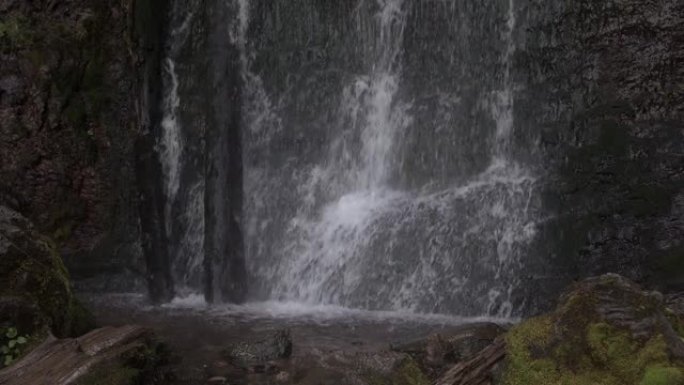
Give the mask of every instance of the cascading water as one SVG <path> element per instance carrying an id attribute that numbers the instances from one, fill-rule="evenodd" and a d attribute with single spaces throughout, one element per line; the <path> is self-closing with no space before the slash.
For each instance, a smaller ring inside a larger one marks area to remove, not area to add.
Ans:
<path id="1" fill-rule="evenodd" d="M 165 192 L 165 229 L 169 244 L 169 252 L 172 262 L 171 271 L 178 294 L 186 294 L 197 290 L 201 285 L 203 270 L 202 264 L 203 256 L 204 222 L 204 181 L 202 177 L 189 178 L 185 176 L 192 167 L 188 154 L 188 145 L 187 137 L 191 135 L 191 130 L 184 130 L 180 117 L 181 97 L 179 89 L 180 81 L 177 66 L 177 61 L 181 51 L 188 40 L 197 9 L 197 2 L 173 2 L 170 14 L 170 30 L 165 60 L 163 81 L 164 93 L 162 128 L 162 136 L 159 141 L 158 150 L 164 176 Z"/>
<path id="2" fill-rule="evenodd" d="M 245 146 L 245 173 L 247 259 L 253 293 L 261 298 L 365 308 L 505 316 L 513 315 L 523 302 L 514 299 L 524 265 L 522 257 L 535 234 L 536 205 L 535 178 L 510 156 L 511 136 L 514 130 L 513 107 L 512 57 L 514 53 L 515 8 L 512 0 L 506 5 L 504 30 L 499 40 L 503 45 L 499 68 L 503 81 L 482 88 L 476 108 L 489 112 L 489 120 L 483 119 L 479 141 L 488 142 L 489 160 L 482 170 L 465 177 L 454 176 L 419 184 L 409 183 L 408 165 L 426 148 L 411 149 L 426 122 L 413 116 L 422 109 L 403 84 L 406 33 L 409 16 L 418 17 L 424 6 L 407 0 L 359 1 L 351 12 L 354 21 L 344 31 L 355 44 L 348 56 L 359 55 L 361 63 L 325 63 L 327 78 L 331 72 L 351 67 L 341 77 L 340 88 L 328 87 L 315 111 L 300 104 L 301 93 L 315 93 L 316 89 L 292 85 L 268 96 L 263 84 L 247 107 Z M 451 4 L 452 12 L 461 18 L 457 21 L 467 25 L 469 8 L 462 10 Z M 462 98 L 457 87 L 440 99 L 456 103 Z M 322 15 L 314 13 L 310 20 L 296 20 L 314 29 Z M 441 123 L 436 132 L 459 131 L 465 128 Z M 311 114 L 321 122 L 302 122 L 298 114 Z M 448 159 L 436 158 L 448 170 Z M 274 15 L 287 11 L 274 5 Z M 285 149 L 284 144 L 310 150 Z M 310 44 L 315 35 L 310 34 L 303 44 Z M 453 146 L 452 151 L 466 151 L 463 147 Z M 311 79 L 318 74 L 312 73 L 302 76 Z M 453 110 L 443 114 L 451 117 Z"/>
<path id="3" fill-rule="evenodd" d="M 535 235 L 539 202 L 532 173 L 514 156 L 515 112 L 514 56 L 516 49 L 516 12 L 513 0 L 479 6 L 471 1 L 422 2 L 414 0 L 359 0 L 327 3 L 304 0 L 289 2 L 234 0 L 224 10 L 207 12 L 204 17 L 233 17 L 210 28 L 226 29 L 211 35 L 237 50 L 226 53 L 210 45 L 208 62 L 218 66 L 237 52 L 242 83 L 241 104 L 244 211 L 225 219 L 224 183 L 232 183 L 217 140 L 232 117 L 221 115 L 217 127 L 193 126 L 201 100 L 194 96 L 204 80 L 191 65 L 197 58 L 176 56 L 185 45 L 198 3 L 175 3 L 166 70 L 163 131 L 159 146 L 165 179 L 167 231 L 177 292 L 202 291 L 209 270 L 220 269 L 225 250 L 221 239 L 234 237 L 232 221 L 242 221 L 250 296 L 251 300 L 278 300 L 379 310 L 395 310 L 509 317 L 518 314 L 525 305 L 520 289 L 526 254 Z M 215 113 L 236 100 L 215 100 L 231 94 L 230 82 L 221 92 L 210 93 Z M 212 279 L 234 279 L 211 273 Z M 216 67 L 216 77 L 228 72 Z"/>

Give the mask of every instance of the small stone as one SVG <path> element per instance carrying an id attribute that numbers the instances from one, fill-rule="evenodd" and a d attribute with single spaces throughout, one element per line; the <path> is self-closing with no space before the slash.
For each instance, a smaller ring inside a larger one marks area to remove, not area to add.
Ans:
<path id="1" fill-rule="evenodd" d="M 290 375 L 288 372 L 282 371 L 278 373 L 275 378 L 278 382 L 286 382 L 289 380 L 290 376 Z"/>
<path id="2" fill-rule="evenodd" d="M 213 363 L 212 366 L 216 368 L 225 368 L 229 366 L 229 363 L 225 361 L 221 360 Z"/>

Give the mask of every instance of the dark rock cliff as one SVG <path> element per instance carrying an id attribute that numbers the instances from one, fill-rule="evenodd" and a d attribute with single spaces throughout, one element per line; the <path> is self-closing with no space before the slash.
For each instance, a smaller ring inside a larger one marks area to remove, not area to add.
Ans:
<path id="1" fill-rule="evenodd" d="M 163 91 L 162 76 L 162 64 L 165 52 L 167 1 L 139 1 L 135 10 L 135 32 L 140 39 L 139 44 L 142 49 L 144 65 L 137 74 L 142 79 L 138 97 L 140 104 L 140 132 L 136 139 L 135 147 L 136 185 L 140 192 L 139 213 L 141 229 L 141 243 L 146 262 L 148 289 L 153 302 L 169 301 L 173 296 L 173 288 L 168 251 L 168 237 L 165 230 L 166 219 L 162 169 L 156 149 L 161 127 L 162 116 L 161 105 Z"/>
<path id="2" fill-rule="evenodd" d="M 205 85 L 209 91 L 205 93 L 209 108 L 205 110 L 208 124 L 204 139 L 206 144 L 205 155 L 205 231 L 204 242 L 205 264 L 205 297 L 211 302 L 241 302 L 245 300 L 246 292 L 244 251 L 241 228 L 243 195 L 242 172 L 241 119 L 242 78 L 239 46 L 231 41 L 229 33 L 223 26 L 226 20 L 235 19 L 237 14 L 236 3 L 232 7 L 219 3 L 207 2 L 206 8 L 212 28 L 208 37 L 207 56 L 213 59 L 208 64 L 209 82 Z"/>
<path id="3" fill-rule="evenodd" d="M 684 3 L 666 0 L 637 1 L 621 0 L 612 2 L 581 1 L 563 2 L 532 1 L 527 5 L 524 50 L 516 55 L 517 77 L 527 85 L 516 105 L 516 117 L 528 125 L 538 128 L 536 142 L 541 150 L 544 170 L 549 179 L 545 189 L 545 210 L 554 216 L 544 227 L 541 239 L 545 267 L 539 275 L 541 287 L 554 287 L 568 280 L 613 271 L 652 284 L 661 289 L 681 288 L 684 278 L 684 96 L 681 89 L 684 82 L 684 15 Z M 518 130 L 518 141 L 524 141 L 525 131 Z"/>
<path id="4" fill-rule="evenodd" d="M 164 49 L 166 1 L 111 1 L 73 0 L 58 3 L 9 1 L 0 6 L 0 33 L 2 61 L 0 65 L 0 113 L 2 117 L 2 135 L 0 139 L 0 197 L 34 221 L 39 230 L 55 239 L 73 274 L 83 288 L 90 290 L 145 291 L 146 279 L 153 298 L 169 298 L 170 282 L 163 230 L 163 197 L 160 168 L 155 150 L 161 89 L 161 61 Z"/>
<path id="5" fill-rule="evenodd" d="M 94 289 L 115 288 L 125 282 L 125 288 L 143 288 L 144 263 L 140 250 L 134 161 L 134 144 L 139 132 L 139 109 L 137 96 L 140 82 L 139 67 L 143 59 L 134 34 L 134 1 L 71 0 L 58 2 L 36 1 L 4 1 L 0 7 L 0 41 L 1 45 L 0 76 L 0 189 L 4 198 L 32 220 L 40 231 L 52 237 L 69 261 L 76 261 L 74 274 L 82 278 L 94 277 L 96 273 L 107 277 L 89 281 Z"/>

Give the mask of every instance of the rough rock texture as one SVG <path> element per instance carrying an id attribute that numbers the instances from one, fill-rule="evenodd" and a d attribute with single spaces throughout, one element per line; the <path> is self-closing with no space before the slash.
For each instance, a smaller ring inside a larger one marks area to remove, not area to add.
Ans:
<path id="1" fill-rule="evenodd" d="M 140 39 L 139 43 L 144 52 L 142 58 L 144 65 L 138 72 L 142 79 L 139 91 L 141 131 L 135 142 L 135 158 L 136 176 L 135 185 L 140 193 L 139 214 L 142 236 L 141 243 L 145 257 L 148 288 L 152 301 L 159 302 L 170 300 L 173 295 L 173 288 L 168 250 L 168 237 L 166 231 L 165 195 L 162 169 L 157 150 L 158 140 L 161 136 L 160 132 L 162 117 L 161 105 L 162 95 L 162 62 L 164 54 L 165 25 L 167 8 L 165 0 L 136 1 L 136 32 Z"/>
<path id="2" fill-rule="evenodd" d="M 563 1 L 530 0 L 526 2 L 523 22 L 529 27 L 517 35 L 521 47 L 515 55 L 516 79 L 526 87 L 517 93 L 515 114 L 518 124 L 537 128 L 534 132 L 518 129 L 516 135 L 519 143 L 525 143 L 528 135 L 538 135 L 536 142 L 541 149 L 541 171 L 549 177 L 545 193 L 545 211 L 554 217 L 541 227 L 539 237 L 544 266 L 529 270 L 545 292 L 558 293 L 570 280 L 614 271 L 641 282 L 649 282 L 665 289 L 681 288 L 684 278 L 684 123 L 684 67 L 680 66 L 684 59 L 684 2 L 671 0 Z"/>
<path id="3" fill-rule="evenodd" d="M 661 384 L 678 385 L 684 383 L 684 334 L 681 321 L 664 305 L 663 296 L 656 292 L 645 292 L 628 280 L 618 275 L 607 275 L 589 279 L 575 285 L 561 298 L 561 302 L 555 312 L 523 322 L 508 333 L 506 369 L 501 382 L 506 385 L 569 384 L 615 385 L 619 384 L 650 385 Z"/>
<path id="4" fill-rule="evenodd" d="M 132 40 L 133 1 L 66 0 L 58 2 L 36 1 L 5 1 L 0 4 L 0 155 L 0 197 L 34 222 L 38 230 L 54 239 L 61 252 L 76 261 L 74 273 L 83 277 L 106 273 L 111 280 L 90 281 L 101 288 L 117 283 L 116 277 L 126 277 L 125 287 L 140 287 L 144 267 L 141 263 L 133 161 L 133 146 L 137 133 L 138 56 L 136 42 Z"/>
<path id="5" fill-rule="evenodd" d="M 135 326 L 125 326 L 118 328 L 109 327 L 95 330 L 79 338 L 58 340 L 53 338 L 46 341 L 18 362 L 8 368 L 0 371 L 0 385 L 80 385 L 103 384 L 109 385 L 150 384 L 168 384 L 170 380 L 167 373 L 159 369 L 167 357 L 162 347 L 155 342 L 149 330 Z"/>
<path id="6" fill-rule="evenodd" d="M 45 328 L 49 328 L 55 335 L 63 337 L 80 335 L 93 327 L 93 319 L 73 295 L 69 276 L 52 242 L 39 234 L 28 220 L 9 208 L 0 205 L 0 327 L 16 327 L 20 334 L 35 336 L 43 333 Z"/>
<path id="7" fill-rule="evenodd" d="M 680 292 L 682 293 L 677 293 L 666 296 L 666 303 L 669 309 L 670 309 L 678 316 L 684 321 L 684 292 Z"/>
<path id="8" fill-rule="evenodd" d="M 174 116 L 175 127 L 183 144 L 183 150 L 178 159 L 178 189 L 166 203 L 167 213 L 174 219 L 167 223 L 168 245 L 173 275 L 177 285 L 204 292 L 209 302 L 243 302 L 247 294 L 247 279 L 242 232 L 243 178 L 241 126 L 243 109 L 243 69 L 239 47 L 234 37 L 239 1 L 218 2 L 194 0 L 170 2 L 163 76 L 168 91 L 165 95 L 166 113 Z M 175 109 L 168 106 L 171 86 L 176 81 L 179 104 Z M 191 260 L 202 260 L 202 265 L 194 265 Z M 172 163 L 167 157 L 166 168 Z"/>
<path id="9" fill-rule="evenodd" d="M 253 367 L 256 365 L 263 365 L 269 361 L 291 357 L 292 351 L 292 340 L 289 330 L 279 330 L 270 337 L 261 341 L 240 343 L 230 348 L 225 352 L 225 356 L 234 364 L 240 367 L 245 368 Z"/>

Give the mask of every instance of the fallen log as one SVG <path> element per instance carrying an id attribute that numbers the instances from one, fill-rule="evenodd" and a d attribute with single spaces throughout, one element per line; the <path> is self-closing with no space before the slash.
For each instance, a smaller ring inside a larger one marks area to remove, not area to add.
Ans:
<path id="1" fill-rule="evenodd" d="M 121 327 L 107 327 L 95 330 L 81 337 L 74 339 L 61 339 L 49 338 L 13 365 L 0 371 L 0 385 L 67 385 L 74 384 L 83 376 L 100 364 L 105 364 L 126 354 L 146 345 L 146 338 L 151 336 L 151 332 L 147 329 L 139 326 L 125 326 Z"/>
<path id="2" fill-rule="evenodd" d="M 504 338 L 499 337 L 490 345 L 482 350 L 469 360 L 459 363 L 450 369 L 433 384 L 435 385 L 492 385 L 492 373 L 495 368 L 506 357 L 506 344 Z"/>

